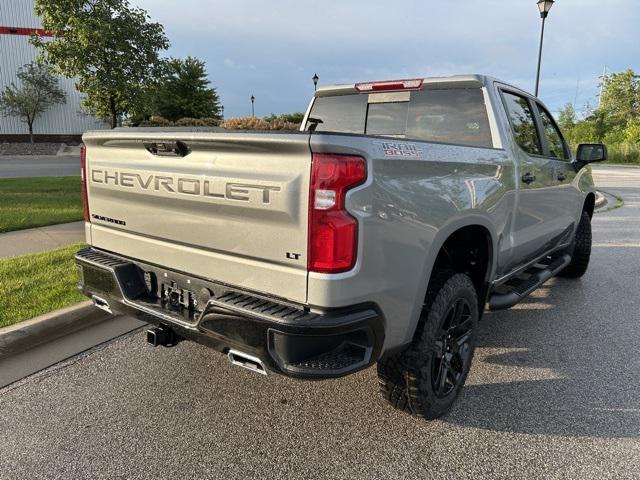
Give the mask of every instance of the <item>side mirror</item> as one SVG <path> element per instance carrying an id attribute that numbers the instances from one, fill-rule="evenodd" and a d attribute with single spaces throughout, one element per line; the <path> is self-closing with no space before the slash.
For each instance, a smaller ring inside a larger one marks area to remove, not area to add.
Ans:
<path id="1" fill-rule="evenodd" d="M 602 144 L 580 144 L 578 147 L 576 157 L 577 162 L 583 165 L 585 165 L 589 163 L 605 161 L 608 157 L 608 153 L 606 145 Z"/>

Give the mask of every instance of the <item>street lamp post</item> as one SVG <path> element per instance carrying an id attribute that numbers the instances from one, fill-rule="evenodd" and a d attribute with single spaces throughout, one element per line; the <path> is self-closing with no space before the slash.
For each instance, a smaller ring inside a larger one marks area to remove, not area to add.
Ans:
<path id="1" fill-rule="evenodd" d="M 319 79 L 319 78 L 316 72 L 312 78 L 314 85 L 314 91 L 317 90 L 317 86 Z"/>
<path id="2" fill-rule="evenodd" d="M 537 3 L 540 13 L 542 21 L 539 51 L 537 69 L 535 91 L 535 95 L 537 98 L 539 90 L 540 74 L 542 56 L 544 35 L 545 22 L 550 10 L 554 4 L 554 0 L 539 0 Z"/>
<path id="3" fill-rule="evenodd" d="M 251 100 L 251 116 L 254 117 L 255 117 L 254 105 L 255 101 L 255 96 L 253 95 L 252 94 L 250 98 Z"/>

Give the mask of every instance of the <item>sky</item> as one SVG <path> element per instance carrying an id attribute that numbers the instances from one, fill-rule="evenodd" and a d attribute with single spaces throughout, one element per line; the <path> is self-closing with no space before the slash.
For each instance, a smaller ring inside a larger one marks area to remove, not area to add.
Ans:
<path id="1" fill-rule="evenodd" d="M 175 57 L 195 56 L 205 61 L 211 83 L 218 91 L 225 109 L 225 118 L 251 114 L 250 96 L 255 95 L 256 116 L 305 110 L 313 93 L 312 76 L 317 73 L 320 85 L 327 84 L 471 73 L 492 75 L 532 92 L 534 87 L 541 21 L 535 0 L 315 0 L 131 0 L 132 4 L 147 10 L 152 19 L 163 24 L 172 46 L 165 54 Z M 599 78 L 606 66 L 608 73 L 632 68 L 640 75 L 640 0 L 556 0 L 546 23 L 540 96 L 550 109 L 556 113 L 567 102 L 574 103 L 578 112 L 597 104 Z"/>

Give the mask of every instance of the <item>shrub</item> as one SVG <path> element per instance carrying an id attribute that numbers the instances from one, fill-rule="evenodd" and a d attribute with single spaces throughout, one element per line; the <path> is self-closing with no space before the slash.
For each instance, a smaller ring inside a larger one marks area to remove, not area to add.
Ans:
<path id="1" fill-rule="evenodd" d="M 199 120 L 205 123 L 206 126 L 219 126 L 221 122 L 221 120 L 217 118 L 211 117 L 200 118 Z"/>
<path id="2" fill-rule="evenodd" d="M 270 122 L 281 120 L 279 121 L 294 123 L 299 125 L 302 121 L 304 116 L 304 112 L 293 112 L 295 113 L 290 113 L 277 115 L 272 113 L 264 119 Z"/>
<path id="3" fill-rule="evenodd" d="M 165 127 L 173 125 L 170 121 L 163 117 L 157 116 L 152 116 L 147 120 L 143 120 L 145 121 L 140 122 L 139 126 L 156 127 Z"/>
<path id="4" fill-rule="evenodd" d="M 268 130 L 268 122 L 262 119 L 255 117 L 240 117 L 236 118 L 231 118 L 223 121 L 220 125 L 223 128 L 233 130 Z"/>
<path id="5" fill-rule="evenodd" d="M 175 122 L 175 126 L 207 126 L 207 123 L 202 120 L 204 119 L 185 117 L 179 119 Z"/>
<path id="6" fill-rule="evenodd" d="M 608 146 L 608 162 L 612 163 L 633 164 L 640 164 L 640 144 L 626 142 L 624 143 L 616 144 Z"/>
<path id="7" fill-rule="evenodd" d="M 299 129 L 297 124 L 276 119 L 271 121 L 255 117 L 241 117 L 237 118 L 232 118 L 224 121 L 219 125 L 223 128 L 231 130 L 272 130 L 295 131 Z"/>

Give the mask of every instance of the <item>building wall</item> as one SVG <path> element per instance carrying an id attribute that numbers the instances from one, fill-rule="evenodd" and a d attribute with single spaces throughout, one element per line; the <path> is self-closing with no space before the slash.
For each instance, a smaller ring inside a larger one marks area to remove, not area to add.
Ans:
<path id="1" fill-rule="evenodd" d="M 107 124 L 82 111 L 80 104 L 82 96 L 75 88 L 75 79 L 60 78 L 59 86 L 66 92 L 66 104 L 53 106 L 41 115 L 34 124 L 34 134 L 39 135 L 79 135 L 87 130 L 108 128 Z M 29 42 L 29 36 L 21 34 L 0 33 L 0 90 L 12 83 L 17 83 L 16 73 L 19 67 L 35 60 L 37 51 Z M 42 28 L 38 18 L 33 12 L 34 4 L 33 0 L 0 0 L 0 27 Z M 0 114 L 0 141 L 10 135 L 14 138 L 18 134 L 28 134 L 28 126 L 15 117 L 4 117 Z"/>
<path id="2" fill-rule="evenodd" d="M 38 18 L 34 12 L 34 0 L 3 0 L 0 3 L 0 25 L 18 27 L 29 27 L 40 28 L 40 23 Z"/>

